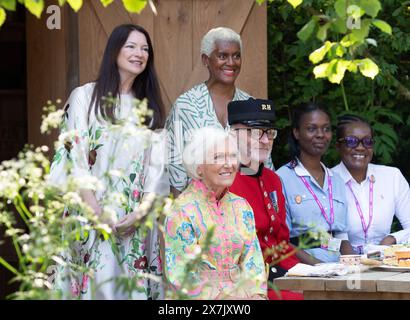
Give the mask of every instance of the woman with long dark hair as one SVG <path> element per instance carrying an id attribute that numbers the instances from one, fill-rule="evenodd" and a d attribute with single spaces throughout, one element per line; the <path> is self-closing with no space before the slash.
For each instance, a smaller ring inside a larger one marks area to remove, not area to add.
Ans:
<path id="1" fill-rule="evenodd" d="M 294 109 L 292 120 L 292 129 L 289 140 L 289 144 L 292 160 L 277 171 L 283 182 L 283 190 L 286 200 L 287 222 L 290 232 L 290 239 L 292 244 L 298 246 L 302 238 L 307 240 L 315 235 L 319 237 L 319 241 L 312 244 L 309 249 L 298 251 L 296 255 L 303 263 L 312 264 L 323 262 L 338 262 L 340 251 L 344 254 L 352 253 L 351 247 L 347 240 L 347 205 L 345 197 L 345 189 L 342 181 L 338 175 L 331 172 L 321 161 L 331 142 L 332 134 L 330 115 L 322 105 L 315 103 L 308 103 Z"/>
<path id="2" fill-rule="evenodd" d="M 135 290 L 131 297 L 137 299 L 157 298 L 162 296 L 161 284 L 152 282 L 147 274 L 151 273 L 161 276 L 158 235 L 154 230 L 147 234 L 135 226 L 138 208 L 143 196 L 148 193 L 165 194 L 169 192 L 168 179 L 164 173 L 164 164 L 157 159 L 162 152 L 155 143 L 147 143 L 147 131 L 153 139 L 154 133 L 139 127 L 139 119 L 133 108 L 134 99 L 147 99 L 147 109 L 153 112 L 145 121 L 150 129 L 161 128 L 164 119 L 163 106 L 154 64 L 154 55 L 151 40 L 146 30 L 138 25 L 124 24 L 115 28 L 108 39 L 97 80 L 79 87 L 72 92 L 66 104 L 63 131 L 68 137 L 65 145 L 57 150 L 52 166 L 50 181 L 54 183 L 64 183 L 68 177 L 96 177 L 103 183 L 99 190 L 80 189 L 81 198 L 93 209 L 95 214 L 108 223 L 114 232 L 116 251 L 110 242 L 101 238 L 93 231 L 82 237 L 80 243 L 74 245 L 76 249 L 65 259 L 76 265 L 82 265 L 93 270 L 94 277 L 89 278 L 88 274 L 73 273 L 61 274 L 69 288 L 62 288 L 64 292 L 71 291 L 70 297 L 105 299 L 122 299 L 130 297 L 129 293 L 123 291 L 115 280 L 122 276 L 136 277 L 140 288 L 138 294 Z M 114 124 L 128 123 L 127 130 L 112 130 Z"/>

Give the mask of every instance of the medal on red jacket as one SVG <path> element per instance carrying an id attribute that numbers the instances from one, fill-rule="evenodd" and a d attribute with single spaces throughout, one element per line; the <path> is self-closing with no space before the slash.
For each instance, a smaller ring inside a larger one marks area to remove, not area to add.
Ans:
<path id="1" fill-rule="evenodd" d="M 279 209 L 278 206 L 278 202 L 277 195 L 276 191 L 272 191 L 274 192 L 270 192 L 270 197 L 272 204 L 275 209 L 275 210 L 277 213 Z"/>

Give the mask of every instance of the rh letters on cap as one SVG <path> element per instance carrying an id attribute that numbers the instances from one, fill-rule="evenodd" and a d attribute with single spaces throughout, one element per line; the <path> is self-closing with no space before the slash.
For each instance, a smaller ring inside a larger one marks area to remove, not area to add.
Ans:
<path id="1" fill-rule="evenodd" d="M 271 110 L 271 105 L 269 104 L 263 104 L 261 105 L 262 109 L 263 110 Z"/>

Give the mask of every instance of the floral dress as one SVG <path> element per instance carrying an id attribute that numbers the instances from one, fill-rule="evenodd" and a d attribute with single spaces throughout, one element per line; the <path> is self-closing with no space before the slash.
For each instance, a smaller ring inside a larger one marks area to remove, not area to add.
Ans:
<path id="1" fill-rule="evenodd" d="M 76 178 L 91 176 L 98 178 L 102 185 L 95 193 L 98 202 L 108 206 L 114 214 L 116 219 L 120 219 L 137 207 L 143 193 L 152 192 L 166 196 L 169 192 L 168 178 L 165 174 L 163 162 L 159 161 L 162 147 L 159 143 L 150 143 L 152 136 L 148 139 L 145 132 L 151 132 L 132 125 L 128 128 L 132 135 L 124 135 L 124 130 L 113 130 L 107 122 L 97 120 L 93 111 L 88 114 L 94 83 L 89 83 L 75 89 L 68 99 L 62 133 L 65 144 L 57 149 L 51 168 L 50 182 L 56 184 L 64 184 L 69 175 Z M 73 243 L 70 252 L 64 258 L 77 265 L 91 268 L 93 276 L 89 277 L 88 273 L 74 272 L 67 270 L 59 270 L 55 288 L 62 290 L 63 297 L 86 299 L 157 299 L 163 297 L 163 289 L 160 282 L 152 280 L 148 277 L 138 277 L 138 290 L 133 290 L 132 294 L 122 289 L 118 282 L 119 277 L 131 278 L 136 275 L 153 274 L 161 278 L 162 274 L 159 247 L 158 229 L 155 227 L 147 233 L 137 228 L 133 235 L 126 237 L 114 237 L 117 250 L 113 250 L 111 242 L 99 237 L 95 231 L 81 235 L 80 241 Z M 121 94 L 116 112 L 117 119 L 132 118 L 132 96 Z M 81 214 L 67 211 L 65 214 Z"/>
<path id="2" fill-rule="evenodd" d="M 251 208 L 245 199 L 228 192 L 218 201 L 213 193 L 200 181 L 192 180 L 185 191 L 176 199 L 175 210 L 165 219 L 165 259 L 164 272 L 170 288 L 166 297 L 174 297 L 175 292 L 184 291 L 191 299 L 213 299 L 236 298 L 245 299 L 254 297 L 265 298 L 267 290 L 267 280 L 264 262 L 258 239 L 256 234 L 254 216 Z M 206 246 L 207 236 L 211 229 L 214 231 L 210 244 Z"/>

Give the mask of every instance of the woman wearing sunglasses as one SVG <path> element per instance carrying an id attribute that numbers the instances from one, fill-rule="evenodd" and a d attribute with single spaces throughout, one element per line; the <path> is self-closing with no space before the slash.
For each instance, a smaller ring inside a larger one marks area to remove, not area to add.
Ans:
<path id="1" fill-rule="evenodd" d="M 337 129 L 337 149 L 341 156 L 342 162 L 332 169 L 341 176 L 345 184 L 348 203 L 348 236 L 354 250 L 359 254 L 365 253 L 368 244 L 390 245 L 407 241 L 410 236 L 410 191 L 408 183 L 398 168 L 381 165 L 371 164 L 374 144 L 373 131 L 369 123 L 361 117 L 354 115 L 345 115 L 339 118 Z M 398 218 L 404 230 L 393 233 L 390 232 L 394 214 Z"/>

